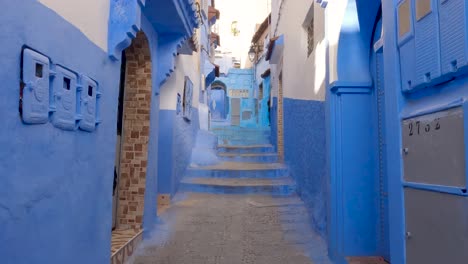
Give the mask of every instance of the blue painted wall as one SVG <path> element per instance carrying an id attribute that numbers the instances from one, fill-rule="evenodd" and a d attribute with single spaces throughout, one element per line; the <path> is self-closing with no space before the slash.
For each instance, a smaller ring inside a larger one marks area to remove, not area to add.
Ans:
<path id="1" fill-rule="evenodd" d="M 158 192 L 162 194 L 169 194 L 173 195 L 177 191 L 179 183 L 183 176 L 188 165 L 189 167 L 192 150 L 195 144 L 196 134 L 199 129 L 198 110 L 197 108 L 192 108 L 192 119 L 189 121 L 182 117 L 182 112 L 178 116 L 175 110 L 160 110 L 159 136 L 158 185 Z"/>
<path id="2" fill-rule="evenodd" d="M 172 181 L 173 169 L 173 158 L 174 152 L 173 148 L 174 144 L 173 140 L 174 130 L 174 121 L 176 117 L 176 110 L 168 110 L 160 109 L 159 130 L 159 135 L 158 142 L 159 140 L 158 159 L 158 193 L 163 194 L 171 194 L 173 191 Z"/>
<path id="3" fill-rule="evenodd" d="M 271 142 L 273 146 L 277 149 L 277 143 L 278 138 L 277 135 L 278 131 L 277 126 L 278 118 L 277 120 L 278 102 L 278 98 L 276 97 L 272 97 L 271 107 L 270 112 L 271 132 Z"/>
<path id="4" fill-rule="evenodd" d="M 327 178 L 325 134 L 325 105 L 324 101 L 304 100 L 285 98 L 283 99 L 284 115 L 284 138 L 285 160 L 288 166 L 291 175 L 296 181 L 299 195 L 310 211 L 312 225 L 325 239 L 327 234 L 326 221 L 327 211 L 328 183 Z"/>
<path id="5" fill-rule="evenodd" d="M 270 126 L 270 116 L 269 110 L 270 112 L 268 101 L 269 103 L 270 97 L 270 89 L 271 91 L 270 82 L 271 78 L 272 77 L 268 76 L 263 79 L 263 97 L 259 102 L 260 107 L 259 108 L 259 121 L 258 125 L 261 127 L 266 127 Z"/>
<path id="6" fill-rule="evenodd" d="M 385 218 L 387 213 L 380 210 L 380 202 L 381 196 L 378 169 L 378 133 L 376 101 L 371 55 L 374 47 L 373 35 L 378 17 L 380 5 L 379 1 L 349 1 L 347 5 L 338 48 L 337 80 L 328 86 L 327 101 L 327 116 L 329 127 L 329 146 L 330 168 L 328 172 L 330 176 L 330 191 L 329 195 L 330 207 L 328 222 L 329 228 L 329 248 L 331 257 L 340 263 L 344 263 L 344 256 L 387 256 L 383 245 L 388 238 L 382 236 L 379 220 Z"/>
<path id="7" fill-rule="evenodd" d="M 115 154 L 116 126 L 120 63 L 111 61 L 107 53 L 95 45 L 78 30 L 51 10 L 32 0 L 22 1 L 3 1 L 1 5 L 2 13 L 0 17 L 0 37 L 3 41 L 0 51 L 0 81 L 4 89 L 0 89 L 0 118 L 2 122 L 0 133 L 0 185 L 4 188 L 0 194 L 0 251 L 2 263 L 13 264 L 46 263 L 108 263 L 110 258 L 111 214 L 113 173 Z M 39 125 L 26 125 L 22 123 L 18 111 L 21 49 L 23 45 L 27 45 L 50 57 L 54 63 L 60 63 L 75 71 L 92 77 L 97 81 L 103 94 L 100 100 L 100 114 L 102 122 L 93 133 L 78 130 L 74 131 L 64 131 L 53 126 L 51 122 Z"/>
<path id="8" fill-rule="evenodd" d="M 253 69 L 241 69 L 231 68 L 226 76 L 220 77 L 214 81 L 220 81 L 226 84 L 228 93 L 229 100 L 229 104 L 228 117 L 230 119 L 231 108 L 231 104 L 229 94 L 229 90 L 242 89 L 249 89 L 249 98 L 241 98 L 241 127 L 257 127 L 257 116 L 255 115 L 254 100 L 254 88 L 253 86 L 254 82 Z M 242 112 L 251 110 L 252 114 L 250 119 L 242 120 Z"/>
<path id="9" fill-rule="evenodd" d="M 180 180 L 184 177 L 184 174 L 190 162 L 192 148 L 194 147 L 197 132 L 199 129 L 199 116 L 197 108 L 192 108 L 192 117 L 190 121 L 186 120 L 180 116 L 175 117 L 174 132 L 174 173 L 173 192 L 177 191 L 179 184 Z"/>
<path id="10" fill-rule="evenodd" d="M 148 145 L 148 159 L 146 179 L 146 185 L 144 207 L 143 221 L 144 237 L 148 239 L 156 222 L 157 200 L 157 181 L 158 177 L 157 172 L 159 163 L 155 162 L 158 158 L 158 140 L 159 118 L 159 100 L 157 91 L 159 90 L 159 81 L 156 77 L 159 69 L 160 61 L 158 45 L 161 44 L 158 34 L 154 29 L 146 17 L 147 16 L 142 15 L 141 22 L 142 31 L 146 34 L 150 47 L 152 66 L 152 94 L 150 114 L 150 129 Z"/>

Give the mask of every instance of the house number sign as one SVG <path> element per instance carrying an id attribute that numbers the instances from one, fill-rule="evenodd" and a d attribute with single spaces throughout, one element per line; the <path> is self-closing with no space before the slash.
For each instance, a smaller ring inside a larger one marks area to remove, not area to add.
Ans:
<path id="1" fill-rule="evenodd" d="M 437 185 L 466 188 L 465 159 L 464 128 L 464 115 L 462 106 L 402 120 L 402 154 L 404 165 L 404 178 L 406 182 Z"/>
<path id="2" fill-rule="evenodd" d="M 420 136 L 422 132 L 423 133 L 429 133 L 432 131 L 436 131 L 441 129 L 440 120 L 440 118 L 436 118 L 433 120 L 428 120 L 425 124 L 424 121 L 419 121 L 411 122 L 408 124 L 409 136 Z"/>

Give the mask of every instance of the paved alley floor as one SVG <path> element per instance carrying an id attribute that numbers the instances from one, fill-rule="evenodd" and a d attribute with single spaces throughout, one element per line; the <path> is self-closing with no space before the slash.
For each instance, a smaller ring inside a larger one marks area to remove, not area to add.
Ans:
<path id="1" fill-rule="evenodd" d="M 172 206 L 163 212 L 152 237 L 144 241 L 134 256 L 132 263 L 139 264 L 286 264 L 315 264 L 330 263 L 327 256 L 326 244 L 310 227 L 310 223 L 307 211 L 302 201 L 296 196 L 280 196 L 275 198 L 270 195 L 254 195 L 250 194 L 236 195 L 200 193 L 179 193 L 174 197 Z"/>

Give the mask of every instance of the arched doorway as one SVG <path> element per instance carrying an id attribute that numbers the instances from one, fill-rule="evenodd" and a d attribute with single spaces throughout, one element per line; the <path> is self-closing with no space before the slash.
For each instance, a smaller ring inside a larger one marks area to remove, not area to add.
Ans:
<path id="1" fill-rule="evenodd" d="M 211 115 L 211 119 L 214 120 L 225 120 L 227 116 L 228 110 L 228 103 L 227 88 L 225 84 L 220 81 L 216 81 L 212 83 L 211 87 L 211 91 L 210 95 L 209 104 Z"/>
<path id="2" fill-rule="evenodd" d="M 138 32 L 130 47 L 123 52 L 120 92 L 119 97 L 118 125 L 117 130 L 117 143 L 115 175 L 115 212 L 113 216 L 114 228 L 121 230 L 129 229 L 142 230 L 148 158 L 148 148 L 150 125 L 150 117 L 152 90 L 152 68 L 149 42 L 144 32 Z"/>
<path id="3" fill-rule="evenodd" d="M 347 259 L 352 262 L 352 257 L 375 257 L 389 259 L 388 209 L 387 178 L 386 170 L 385 121 L 383 66 L 382 24 L 381 20 L 380 2 L 350 0 L 344 8 L 344 15 L 335 52 L 336 58 L 330 58 L 335 70 L 327 97 L 327 107 L 329 112 L 330 184 L 329 245 L 331 257 L 340 263 Z"/>

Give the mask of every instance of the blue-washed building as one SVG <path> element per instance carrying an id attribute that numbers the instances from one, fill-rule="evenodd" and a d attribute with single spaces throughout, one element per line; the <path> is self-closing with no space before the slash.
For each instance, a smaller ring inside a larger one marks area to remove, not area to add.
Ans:
<path id="1" fill-rule="evenodd" d="M 311 214 L 311 223 L 323 237 L 327 237 L 327 222 L 328 190 L 326 144 L 326 127 L 325 118 L 326 62 L 325 58 L 326 46 L 325 38 L 324 10 L 318 5 L 310 1 L 302 0 L 296 2 L 288 1 L 272 1 L 271 25 L 269 33 L 270 37 L 265 59 L 269 61 L 270 71 L 265 80 L 271 87 L 270 105 L 271 137 L 281 159 L 288 165 L 291 175 L 297 183 L 298 193 L 307 206 Z M 297 29 L 292 32 L 291 28 Z"/>
<path id="2" fill-rule="evenodd" d="M 231 68 L 227 73 L 216 79 L 211 88 L 210 95 L 210 110 L 213 116 L 215 116 L 214 120 L 224 121 L 233 126 L 248 127 L 252 128 L 257 127 L 258 103 L 253 85 L 254 81 L 254 74 L 253 69 L 241 69 Z"/>
<path id="3" fill-rule="evenodd" d="M 219 77 L 220 67 L 214 63 L 215 48 L 222 44 L 213 28 L 220 15 L 213 0 L 23 0 L 0 2 L 0 118 L 0 233 L 0 262 L 8 264 L 54 263 L 123 263 L 129 259 L 139 242 L 149 237 L 158 221 L 157 209 L 169 204 L 187 170 L 193 174 L 206 173 L 198 167 L 206 165 L 230 166 L 240 160 L 269 161 L 266 174 L 279 172 L 295 179 L 288 181 L 306 205 L 311 226 L 328 244 L 328 256 L 336 263 L 379 263 L 416 264 L 465 263 L 468 258 L 468 197 L 466 99 L 468 92 L 468 5 L 465 0 L 403 0 L 389 1 L 367 0 L 271 0 L 271 14 L 260 26 L 252 39 L 253 67 L 248 70 L 225 66 L 239 64 L 228 54 L 222 68 L 231 68 Z M 268 154 L 264 157 L 243 153 L 251 149 Z M 259 176 L 258 171 L 245 170 L 248 175 Z M 239 157 L 223 151 L 239 150 Z"/>
<path id="4" fill-rule="evenodd" d="M 270 89 L 270 77 L 271 73 L 270 64 L 266 59 L 268 52 L 268 47 L 270 38 L 271 14 L 269 14 L 262 23 L 258 25 L 257 29 L 251 40 L 251 47 L 249 51 L 249 59 L 252 61 L 254 73 L 254 92 L 257 96 L 258 111 L 257 120 L 258 127 L 269 127 L 270 125 L 271 102 Z"/>
<path id="5" fill-rule="evenodd" d="M 189 40 L 185 42 L 177 51 L 174 71 L 161 88 L 161 94 L 159 124 L 158 195 L 158 203 L 162 206 L 169 204 L 172 196 L 176 193 L 179 183 L 191 161 L 192 149 L 195 145 L 196 138 L 199 130 L 208 131 L 209 123 L 209 111 L 207 103 L 207 91 L 219 72 L 218 67 L 214 63 L 214 50 L 219 43 L 219 38 L 213 40 L 211 29 L 220 16 L 220 12 L 215 7 L 215 0 L 210 1 L 195 1 L 200 23 L 199 27 Z"/>
<path id="6" fill-rule="evenodd" d="M 0 130 L 0 184 L 5 188 L 0 194 L 0 251 L 3 263 L 109 263 L 111 258 L 111 232 L 113 228 L 133 230 L 135 237 L 150 233 L 156 218 L 157 178 L 157 163 L 158 151 L 158 128 L 161 86 L 173 72 L 177 51 L 192 35 L 199 22 L 195 4 L 192 0 L 157 1 L 117 0 L 81 1 L 25 0 L 21 1 L 3 1 L 0 5 L 0 36 L 2 40 L 0 78 L 2 84 L 0 114 L 3 124 Z M 119 264 L 125 256 L 118 255 L 112 261 Z"/>
<path id="7" fill-rule="evenodd" d="M 272 1 L 272 23 L 269 59 L 272 66 L 271 74 L 273 106 L 272 129 L 279 152 L 284 151 L 284 158 L 298 184 L 299 193 L 308 206 L 313 225 L 328 242 L 330 256 L 337 263 L 347 263 L 355 261 L 387 261 L 391 263 L 464 263 L 467 258 L 468 224 L 467 217 L 466 126 L 465 109 L 467 49 L 467 2 L 462 0 L 443 1 L 419 0 L 377 1 L 366 0 L 334 1 L 318 0 L 313 3 L 306 1 Z M 303 32 L 289 30 L 302 27 Z"/>

